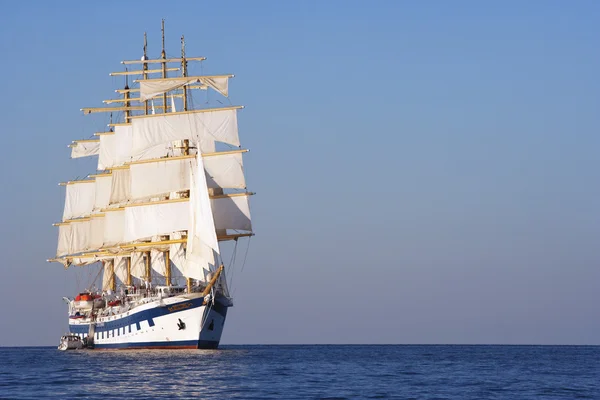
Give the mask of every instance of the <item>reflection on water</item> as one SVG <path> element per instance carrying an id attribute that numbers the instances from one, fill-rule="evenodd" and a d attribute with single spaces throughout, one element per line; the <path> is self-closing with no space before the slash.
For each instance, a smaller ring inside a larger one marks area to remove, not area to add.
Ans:
<path id="1" fill-rule="evenodd" d="M 235 362 L 243 357 L 249 351 L 242 349 L 230 349 L 228 350 L 136 350 L 72 352 L 64 355 L 73 358 L 69 361 L 93 373 L 93 378 L 78 382 L 80 388 L 73 394 L 72 387 L 64 391 L 64 396 L 72 396 L 81 393 L 103 396 L 121 396 L 125 398 L 148 397 L 174 397 L 223 398 L 235 393 L 235 385 L 239 385 L 239 379 L 245 379 L 249 370 L 247 364 Z M 231 379 L 234 374 L 238 379 Z"/>
<path id="2" fill-rule="evenodd" d="M 0 398 L 116 398 L 138 399 L 159 398 L 192 398 L 215 399 L 238 398 L 400 398 L 427 398 L 468 399 L 491 398 L 503 399 L 548 397 L 569 398 L 600 398 L 600 362 L 600 347 L 554 346 L 225 346 L 220 350 L 139 350 L 59 352 L 54 348 L 0 348 Z"/>

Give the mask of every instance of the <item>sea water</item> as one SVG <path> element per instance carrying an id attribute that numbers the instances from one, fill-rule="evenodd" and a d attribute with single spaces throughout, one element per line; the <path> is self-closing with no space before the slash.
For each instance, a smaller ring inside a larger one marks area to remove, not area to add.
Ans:
<path id="1" fill-rule="evenodd" d="M 223 346 L 218 350 L 70 351 L 61 353 L 54 348 L 0 348 L 0 399 L 75 398 L 105 399 L 109 398 L 140 399 L 163 398 L 244 399 L 512 399 L 600 399 L 600 346 L 483 346 L 437 345 L 270 345 L 266 346 Z"/>

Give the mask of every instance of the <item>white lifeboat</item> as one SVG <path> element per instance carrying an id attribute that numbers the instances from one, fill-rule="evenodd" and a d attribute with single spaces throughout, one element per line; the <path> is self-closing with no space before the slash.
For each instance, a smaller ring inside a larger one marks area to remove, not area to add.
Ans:
<path id="1" fill-rule="evenodd" d="M 91 310 L 93 306 L 94 301 L 94 297 L 92 294 L 88 293 L 81 293 L 75 297 L 74 302 L 73 304 L 75 309 L 82 310 Z"/>

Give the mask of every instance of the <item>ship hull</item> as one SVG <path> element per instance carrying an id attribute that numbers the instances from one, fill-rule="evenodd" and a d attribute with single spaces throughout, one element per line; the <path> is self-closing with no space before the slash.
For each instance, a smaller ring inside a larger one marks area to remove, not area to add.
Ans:
<path id="1" fill-rule="evenodd" d="M 171 297 L 152 301 L 128 311 L 110 316 L 99 317 L 90 331 L 90 321 L 82 320 L 70 320 L 69 326 L 70 332 L 84 338 L 92 334 L 95 349 L 214 349 L 218 348 L 227 313 L 227 305 L 218 298 L 213 302 L 204 305 L 202 296 L 194 294 Z"/>

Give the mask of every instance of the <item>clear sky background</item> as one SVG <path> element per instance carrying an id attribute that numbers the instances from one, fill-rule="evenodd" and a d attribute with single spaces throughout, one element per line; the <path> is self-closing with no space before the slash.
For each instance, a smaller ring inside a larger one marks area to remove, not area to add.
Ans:
<path id="1" fill-rule="evenodd" d="M 160 56 L 160 18 L 166 18 L 167 54 L 178 56 L 180 34 L 186 35 L 188 56 L 207 56 L 204 73 L 235 73 L 230 89 L 231 103 L 246 105 L 239 118 L 241 141 L 251 152 L 244 155 L 249 189 L 259 193 L 251 199 L 255 232 L 244 269 L 238 264 L 233 283 L 236 306 L 230 312 L 221 343 L 409 343 L 600 344 L 600 39 L 600 3 L 596 1 L 328 1 L 203 2 L 199 1 L 3 2 L 0 47 L 2 142 L 1 212 L 0 345 L 55 345 L 67 328 L 67 309 L 60 297 L 74 295 L 77 283 L 93 272 L 44 262 L 56 252 L 57 229 L 50 225 L 61 218 L 65 190 L 56 184 L 94 171 L 94 160 L 69 160 L 68 143 L 105 129 L 106 117 L 82 116 L 80 107 L 101 106 L 124 82 L 107 74 L 121 69 L 120 60 L 141 58 L 143 32 L 148 31 L 150 56 Z"/>

